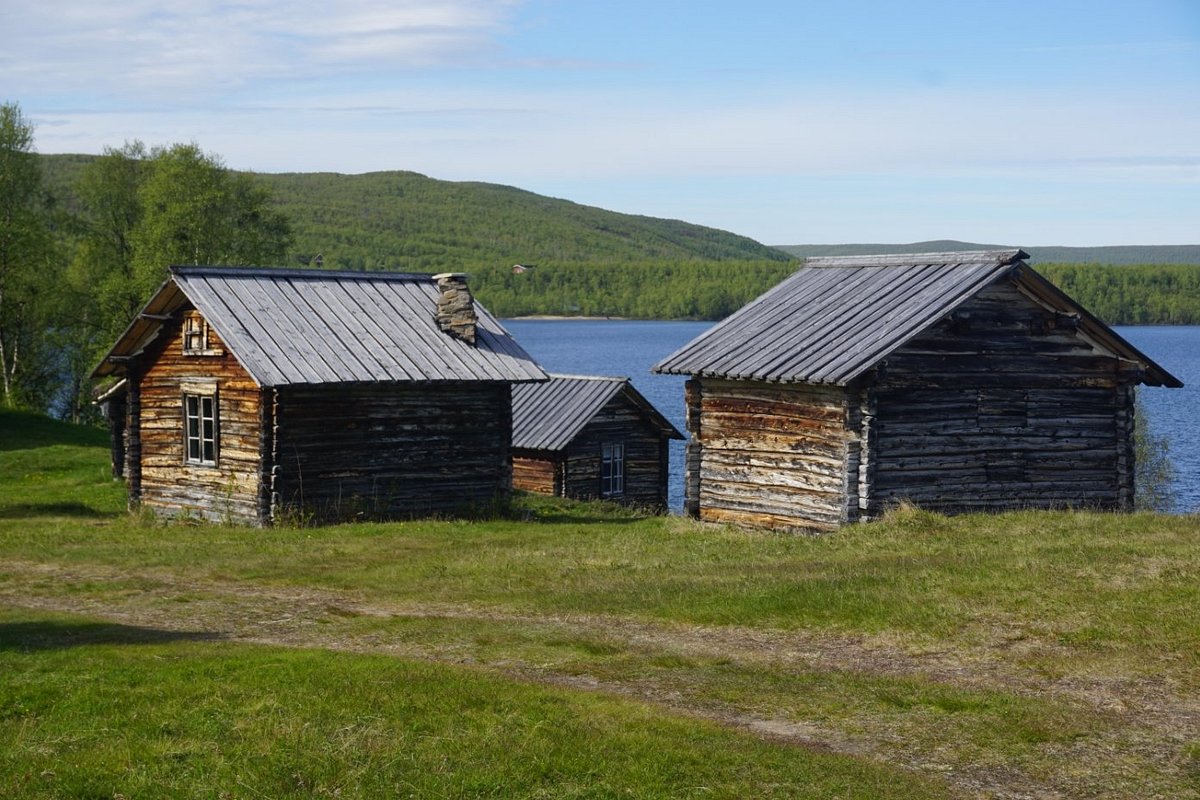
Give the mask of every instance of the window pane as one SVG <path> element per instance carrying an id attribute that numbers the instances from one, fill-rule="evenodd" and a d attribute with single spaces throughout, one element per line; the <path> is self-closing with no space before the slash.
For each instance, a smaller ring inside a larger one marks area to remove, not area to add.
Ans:
<path id="1" fill-rule="evenodd" d="M 623 445 L 618 444 L 613 446 L 612 489 L 613 494 L 623 494 Z"/>
<path id="2" fill-rule="evenodd" d="M 601 474 L 600 487 L 602 497 L 623 494 L 623 444 L 617 443 L 602 444 Z"/>
<path id="3" fill-rule="evenodd" d="M 200 458 L 198 406 L 198 397 L 191 395 L 185 395 L 184 401 L 185 411 L 185 431 L 187 459 L 195 461 Z"/>
<path id="4" fill-rule="evenodd" d="M 203 463 L 216 464 L 216 441 L 217 437 L 215 397 L 210 395 L 198 395 L 186 394 L 184 398 L 186 457 L 189 461 Z"/>

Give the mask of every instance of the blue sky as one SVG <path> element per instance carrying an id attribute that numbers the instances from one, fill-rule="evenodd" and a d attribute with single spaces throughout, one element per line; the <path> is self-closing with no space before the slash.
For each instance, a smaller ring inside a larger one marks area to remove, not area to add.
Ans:
<path id="1" fill-rule="evenodd" d="M 949 2 L 703 2 L 504 0 L 351 1 L 63 0 L 35 3 L 0 0 L 6 47 L 0 54 L 0 100 L 18 102 L 35 125 L 39 151 L 96 153 L 136 138 L 152 145 L 192 140 L 233 167 L 267 172 L 411 170 L 442 179 L 496 182 L 619 211 L 688 220 L 741 233 L 769 244 L 914 241 L 947 238 L 1020 246 L 1200 243 L 1200 0 Z"/>

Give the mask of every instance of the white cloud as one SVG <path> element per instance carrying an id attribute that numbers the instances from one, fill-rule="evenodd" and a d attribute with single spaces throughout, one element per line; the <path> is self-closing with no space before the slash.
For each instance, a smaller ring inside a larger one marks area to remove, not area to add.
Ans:
<path id="1" fill-rule="evenodd" d="M 410 169 L 444 179 L 503 182 L 636 212 L 695 219 L 781 242 L 795 237 L 754 231 L 770 216 L 836 210 L 847 227 L 872 217 L 915 231 L 922 216 L 938 224 L 964 208 L 985 221 L 1022 210 L 1025 228 L 1088 207 L 1080 222 L 1107 231 L 1127 218 L 1191 232 L 1200 169 L 1200 111 L 1186 70 L 1160 68 L 1156 82 L 1125 66 L 1089 81 L 1055 80 L 1052 68 L 1031 69 L 1036 59 L 997 59 L 996 80 L 934 81 L 896 81 L 892 61 L 881 71 L 856 72 L 852 61 L 740 70 L 741 54 L 663 69 L 651 35 L 629 49 L 623 36 L 593 49 L 568 46 L 525 0 L 267 0 L 91 0 L 21 3 L 3 0 L 6 49 L 0 51 L 0 87 L 38 124 L 37 145 L 44 152 L 93 152 L 136 138 L 153 145 L 194 140 L 236 168 L 278 171 Z M 856 193 L 840 206 L 802 196 L 806 186 L 835 186 L 850 180 Z M 706 181 L 731 191 L 701 198 L 693 188 Z M 967 196 L 946 194 L 933 181 L 973 190 Z M 1126 204 L 1104 218 L 1096 201 Z M 992 235 L 992 240 L 1031 241 L 1037 237 Z M 654 204 L 645 196 L 652 186 L 664 187 Z M 1035 193 L 1059 210 L 1036 208 Z"/>
<path id="2" fill-rule="evenodd" d="M 5 11 L 6 49 L 0 56 L 0 76 L 15 95 L 46 91 L 64 94 L 99 93 L 128 102 L 147 99 L 185 101 L 260 79 L 314 78 L 345 70 L 380 70 L 448 65 L 495 50 L 495 37 L 504 31 L 517 0 L 341 0 L 337 2 L 223 2 L 216 0 L 177 2 L 58 0 L 52 3 L 13 4 Z"/>
<path id="3" fill-rule="evenodd" d="M 397 89 L 284 99 L 251 108 L 140 111 L 35 117 L 41 150 L 91 150 L 136 137 L 154 143 L 194 139 L 223 155 L 232 166 L 270 171 L 318 169 L 354 172 L 382 169 L 412 169 L 441 177 L 520 183 L 535 179 L 675 178 L 690 175 L 727 176 L 902 174 L 1001 176 L 1040 175 L 1043 179 L 1196 181 L 1200 115 L 1180 108 L 1175 98 L 1108 93 L 1066 101 L 1053 93 L 987 94 L 935 91 L 899 96 L 883 93 L 797 94 L 771 102 L 714 101 L 703 108 L 650 91 L 509 91 L 449 88 L 442 90 Z"/>

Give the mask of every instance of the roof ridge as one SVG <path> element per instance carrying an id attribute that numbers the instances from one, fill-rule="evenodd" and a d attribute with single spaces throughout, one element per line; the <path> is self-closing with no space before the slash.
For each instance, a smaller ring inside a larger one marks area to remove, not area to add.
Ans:
<path id="1" fill-rule="evenodd" d="M 562 378 L 560 379 L 583 380 L 606 381 L 624 381 L 628 382 L 630 378 L 626 376 L 614 376 L 592 375 L 572 374 L 564 373 L 546 372 L 551 379 Z"/>
<path id="2" fill-rule="evenodd" d="M 804 260 L 803 266 L 816 268 L 853 266 L 858 267 L 919 265 L 936 265 L 993 263 L 997 265 L 1004 265 L 1030 258 L 1029 254 L 1018 248 L 1009 249 L 935 252 L 923 253 L 892 253 L 809 257 Z"/>
<path id="3" fill-rule="evenodd" d="M 283 267 L 228 265 L 171 265 L 168 269 L 172 275 L 183 276 L 266 277 L 294 279 L 321 278 L 410 281 L 415 280 L 432 280 L 432 274 L 403 272 L 331 270 Z"/>

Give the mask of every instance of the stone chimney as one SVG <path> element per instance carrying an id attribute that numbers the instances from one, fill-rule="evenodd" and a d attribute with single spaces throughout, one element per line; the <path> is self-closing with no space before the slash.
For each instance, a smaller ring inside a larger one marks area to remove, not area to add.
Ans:
<path id="1" fill-rule="evenodd" d="M 433 276 L 440 292 L 437 304 L 436 320 L 439 328 L 452 336 L 473 345 L 475 344 L 477 319 L 474 308 L 473 297 L 468 287 L 466 273 L 442 273 Z"/>

